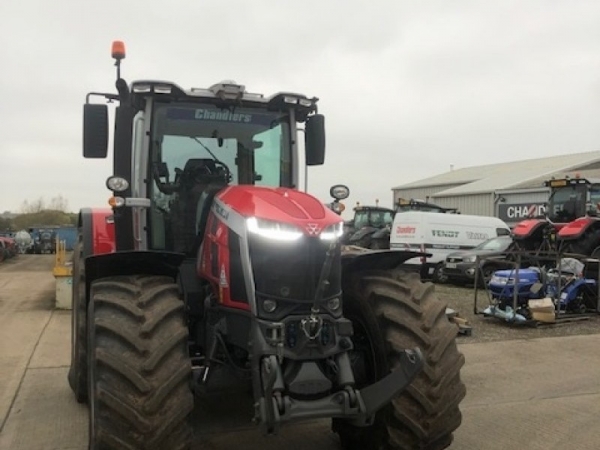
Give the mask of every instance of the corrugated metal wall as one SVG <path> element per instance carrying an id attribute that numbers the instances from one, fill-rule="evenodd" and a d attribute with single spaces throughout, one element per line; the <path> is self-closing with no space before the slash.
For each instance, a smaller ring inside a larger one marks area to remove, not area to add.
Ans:
<path id="1" fill-rule="evenodd" d="M 523 203 L 531 203 L 544 202 L 548 201 L 549 195 L 549 189 L 543 189 L 536 191 L 527 191 L 515 192 L 515 191 L 506 193 L 501 191 L 497 191 L 497 194 L 502 196 L 505 199 L 506 203 L 516 204 Z"/>
<path id="2" fill-rule="evenodd" d="M 432 202 L 441 206 L 449 208 L 457 208 L 462 214 L 466 214 L 488 216 L 494 216 L 495 212 L 494 207 L 493 197 L 491 193 L 482 193 L 480 194 L 465 194 L 453 196 L 447 196 L 436 198 L 435 195 L 432 199 Z"/>
<path id="3" fill-rule="evenodd" d="M 435 186 L 413 188 L 401 189 L 393 189 L 393 203 L 396 204 L 398 198 L 411 199 L 418 199 L 426 201 L 432 201 L 432 196 L 439 192 L 462 185 L 463 183 L 456 184 L 451 184 Z"/>

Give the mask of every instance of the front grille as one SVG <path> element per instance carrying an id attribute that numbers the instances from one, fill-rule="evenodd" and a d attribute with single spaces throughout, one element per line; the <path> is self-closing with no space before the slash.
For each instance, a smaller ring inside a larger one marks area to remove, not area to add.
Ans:
<path id="1" fill-rule="evenodd" d="M 294 313 L 309 312 L 316 293 L 317 286 L 328 248 L 329 244 L 318 238 L 313 238 L 305 236 L 296 241 L 288 242 L 275 241 L 251 234 L 249 241 L 251 260 L 257 299 L 264 298 L 278 299 L 284 302 L 294 301 L 304 305 L 303 311 L 294 310 Z M 341 272 L 340 251 L 339 244 L 335 250 L 327 285 L 323 293 L 323 299 L 338 295 L 341 291 Z"/>

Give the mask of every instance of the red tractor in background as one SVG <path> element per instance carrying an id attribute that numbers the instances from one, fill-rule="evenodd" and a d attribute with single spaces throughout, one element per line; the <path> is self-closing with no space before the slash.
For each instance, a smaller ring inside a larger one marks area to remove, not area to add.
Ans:
<path id="1" fill-rule="evenodd" d="M 315 198 L 298 190 L 299 164 L 298 126 L 304 124 L 306 165 L 323 165 L 325 149 L 324 117 L 317 113 L 317 99 L 294 93 L 252 94 L 234 82 L 222 82 L 205 89 L 185 90 L 168 81 L 138 81 L 128 85 L 120 76 L 120 61 L 126 56 L 122 42 L 112 44 L 117 70 L 116 93 L 89 93 L 84 108 L 84 158 L 106 158 L 108 144 L 108 105 L 89 103 L 93 95 L 117 104 L 114 131 L 114 172 L 107 181 L 112 209 L 83 209 L 79 215 L 79 238 L 74 251 L 71 367 L 68 379 L 78 401 L 89 403 L 89 449 L 189 449 L 193 441 L 190 415 L 195 403 L 208 402 L 211 394 L 252 398 L 248 421 L 254 419 L 267 434 L 276 432 L 283 422 L 329 417 L 344 449 L 446 449 L 462 419 L 459 406 L 466 392 L 459 373 L 464 361 L 455 344 L 457 329 L 445 316 L 446 305 L 435 297 L 432 286 L 394 268 L 416 254 L 409 252 L 344 252 L 339 240 L 343 230 L 343 220 Z M 336 199 L 348 194 L 338 188 Z"/>
<path id="2" fill-rule="evenodd" d="M 551 189 L 545 218 L 527 219 L 517 224 L 513 230 L 514 238 L 519 248 L 529 251 L 556 251 L 566 253 L 573 253 L 600 258 L 600 220 L 598 216 L 600 209 L 600 180 L 590 180 L 578 177 L 572 178 L 565 178 L 548 180 L 545 184 Z"/>

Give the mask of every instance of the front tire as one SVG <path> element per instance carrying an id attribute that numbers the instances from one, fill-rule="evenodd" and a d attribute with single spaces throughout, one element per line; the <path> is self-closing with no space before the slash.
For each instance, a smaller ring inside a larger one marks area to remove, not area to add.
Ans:
<path id="1" fill-rule="evenodd" d="M 73 264 L 73 272 L 71 326 L 71 363 L 68 375 L 69 384 L 74 393 L 76 398 L 79 403 L 83 403 L 87 402 L 88 377 L 87 358 L 87 306 L 85 284 L 85 268 L 83 256 L 83 240 L 80 233 L 74 249 Z"/>
<path id="2" fill-rule="evenodd" d="M 88 348 L 90 415 L 89 446 L 90 450 L 110 450 L 125 449 L 138 450 L 189 449 L 191 445 L 191 429 L 188 422 L 188 417 L 193 408 L 193 395 L 190 388 L 191 366 L 187 348 L 188 330 L 184 321 L 183 304 L 178 297 L 178 288 L 171 278 L 139 275 L 104 278 L 93 283 L 88 314 L 89 341 Z"/>
<path id="3" fill-rule="evenodd" d="M 456 343 L 457 327 L 449 322 L 445 314 L 446 304 L 436 298 L 432 283 L 421 283 L 418 275 L 392 271 L 374 271 L 354 275 L 344 285 L 344 315 L 353 321 L 355 333 L 354 338 L 355 353 L 353 360 L 358 362 L 354 367 L 358 388 L 373 383 L 397 367 L 400 350 L 419 347 L 423 353 L 425 364 L 424 368 L 407 389 L 394 398 L 390 404 L 377 413 L 373 426 L 361 428 L 339 419 L 333 420 L 333 430 L 339 434 L 342 447 L 347 450 L 391 448 L 405 450 L 440 450 L 449 446 L 453 439 L 452 434 L 462 421 L 459 405 L 467 392 L 460 378 L 460 370 L 464 363 L 464 356 L 458 351 Z"/>

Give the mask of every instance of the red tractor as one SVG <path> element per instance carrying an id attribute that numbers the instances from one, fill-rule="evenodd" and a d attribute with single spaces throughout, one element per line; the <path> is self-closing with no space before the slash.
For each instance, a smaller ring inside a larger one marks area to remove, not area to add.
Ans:
<path id="1" fill-rule="evenodd" d="M 389 446 L 401 449 L 444 449 L 462 420 L 459 405 L 466 392 L 459 373 L 464 361 L 455 344 L 457 328 L 446 319 L 445 304 L 435 297 L 432 286 L 394 269 L 397 265 L 415 254 L 398 252 L 341 252 L 342 219 L 315 198 L 298 190 L 299 125 L 304 124 L 306 164 L 323 165 L 325 148 L 324 117 L 317 113 L 317 99 L 287 92 L 268 96 L 250 93 L 242 86 L 228 80 L 205 89 L 185 90 L 168 81 L 138 81 L 128 85 L 120 76 L 120 61 L 126 56 L 122 42 L 112 45 L 117 68 L 116 93 L 89 93 L 84 108 L 84 157 L 107 157 L 108 129 L 107 105 L 88 102 L 93 95 L 117 103 L 114 131 L 114 174 L 107 179 L 112 210 L 84 209 L 79 213 L 79 236 L 73 266 L 72 360 L 68 379 L 78 401 L 89 403 L 89 449 L 189 449 L 193 441 L 191 412 L 196 404 L 209 401 L 210 394 L 250 397 L 255 420 L 266 434 L 275 433 L 283 423 L 329 417 L 344 449 L 374 449 Z"/>
<path id="2" fill-rule="evenodd" d="M 520 248 L 531 251 L 556 251 L 573 253 L 600 258 L 600 220 L 597 216 L 600 209 L 600 180 L 592 180 L 576 177 L 550 180 L 545 183 L 551 190 L 550 196 L 546 208 L 546 217 L 527 219 L 517 224 L 513 231 L 515 240 Z"/>

